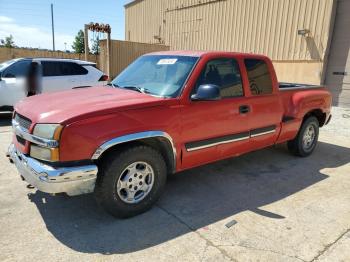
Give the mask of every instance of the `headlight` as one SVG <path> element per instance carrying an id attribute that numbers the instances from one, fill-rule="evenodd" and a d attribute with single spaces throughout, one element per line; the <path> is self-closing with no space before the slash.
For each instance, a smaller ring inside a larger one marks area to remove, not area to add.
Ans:
<path id="1" fill-rule="evenodd" d="M 42 138 L 46 139 L 59 141 L 61 133 L 61 132 L 63 128 L 61 125 L 57 124 L 36 124 L 34 128 L 33 135 Z M 43 147 L 38 145 L 32 144 L 30 147 L 30 156 L 37 159 L 54 162 L 59 160 L 59 148 L 51 148 Z"/>
<path id="2" fill-rule="evenodd" d="M 59 140 L 61 132 L 63 127 L 61 125 L 57 124 L 36 124 L 33 133 L 33 135 L 37 136 L 42 138 L 55 140 Z"/>
<path id="3" fill-rule="evenodd" d="M 59 159 L 59 149 L 57 148 L 47 148 L 35 145 L 31 145 L 30 148 L 30 156 L 34 158 L 47 161 L 51 161 L 51 162 L 60 160 Z"/>

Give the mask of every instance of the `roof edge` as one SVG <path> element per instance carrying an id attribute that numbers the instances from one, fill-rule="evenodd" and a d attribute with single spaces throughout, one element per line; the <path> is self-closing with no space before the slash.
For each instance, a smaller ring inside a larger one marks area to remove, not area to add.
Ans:
<path id="1" fill-rule="evenodd" d="M 124 5 L 124 8 L 127 8 L 139 2 L 144 1 L 142 0 L 133 0 L 128 3 Z"/>

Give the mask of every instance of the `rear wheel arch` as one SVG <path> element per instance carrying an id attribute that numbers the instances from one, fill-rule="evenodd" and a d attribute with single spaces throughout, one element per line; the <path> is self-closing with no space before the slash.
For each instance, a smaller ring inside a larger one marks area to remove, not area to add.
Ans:
<path id="1" fill-rule="evenodd" d="M 312 116 L 316 117 L 319 123 L 319 127 L 321 127 L 325 124 L 326 120 L 326 113 L 325 113 L 320 109 L 315 109 L 306 113 L 303 118 L 303 122 L 305 122 L 308 118 Z"/>

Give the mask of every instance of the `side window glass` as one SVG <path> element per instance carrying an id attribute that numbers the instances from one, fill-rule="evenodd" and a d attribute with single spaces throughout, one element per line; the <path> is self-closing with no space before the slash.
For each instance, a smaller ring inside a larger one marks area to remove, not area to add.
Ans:
<path id="1" fill-rule="evenodd" d="M 71 62 L 48 61 L 47 61 L 43 61 L 42 63 L 43 67 L 43 76 L 58 76 L 79 75 L 84 75 L 88 73 L 88 70 L 81 66 L 75 63 Z"/>
<path id="2" fill-rule="evenodd" d="M 268 67 L 265 61 L 258 59 L 245 59 L 244 63 L 246 67 L 249 81 L 250 89 L 252 95 L 256 95 L 271 94 L 273 89 L 272 84 L 271 75 L 270 75 Z"/>
<path id="3" fill-rule="evenodd" d="M 74 63 L 70 63 L 71 65 L 71 74 L 74 75 L 84 75 L 88 73 L 88 70 L 82 66 L 78 64 Z"/>
<path id="4" fill-rule="evenodd" d="M 221 58 L 212 60 L 207 63 L 198 80 L 194 92 L 201 85 L 206 84 L 210 84 L 217 85 L 220 89 L 220 93 L 222 98 L 228 98 L 232 97 L 243 96 L 243 89 L 240 71 L 239 66 L 236 60 L 227 58 Z"/>
<path id="5" fill-rule="evenodd" d="M 60 66 L 62 74 L 63 75 L 83 75 L 88 73 L 88 71 L 86 69 L 79 65 L 75 63 L 71 62 L 60 62 Z"/>
<path id="6" fill-rule="evenodd" d="M 41 64 L 42 64 L 43 72 L 43 76 L 46 77 L 54 76 L 58 76 L 62 75 L 60 68 L 60 64 L 59 62 L 47 61 L 42 61 Z"/>
<path id="7" fill-rule="evenodd" d="M 29 64 L 32 62 L 28 60 L 29 61 L 19 61 L 10 66 L 9 68 L 5 70 L 2 76 L 4 78 L 11 78 L 26 77 L 28 73 L 29 69 Z"/>

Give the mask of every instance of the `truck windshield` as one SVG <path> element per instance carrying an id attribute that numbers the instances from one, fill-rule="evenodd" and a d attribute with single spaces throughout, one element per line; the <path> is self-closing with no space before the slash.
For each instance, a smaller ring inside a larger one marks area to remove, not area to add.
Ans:
<path id="1" fill-rule="evenodd" d="M 120 88 L 125 88 L 146 93 L 157 96 L 168 97 L 174 97 L 178 96 L 187 78 L 199 57 L 181 56 L 155 55 L 147 55 L 139 58 L 131 64 L 114 79 L 111 83 L 112 86 Z"/>

